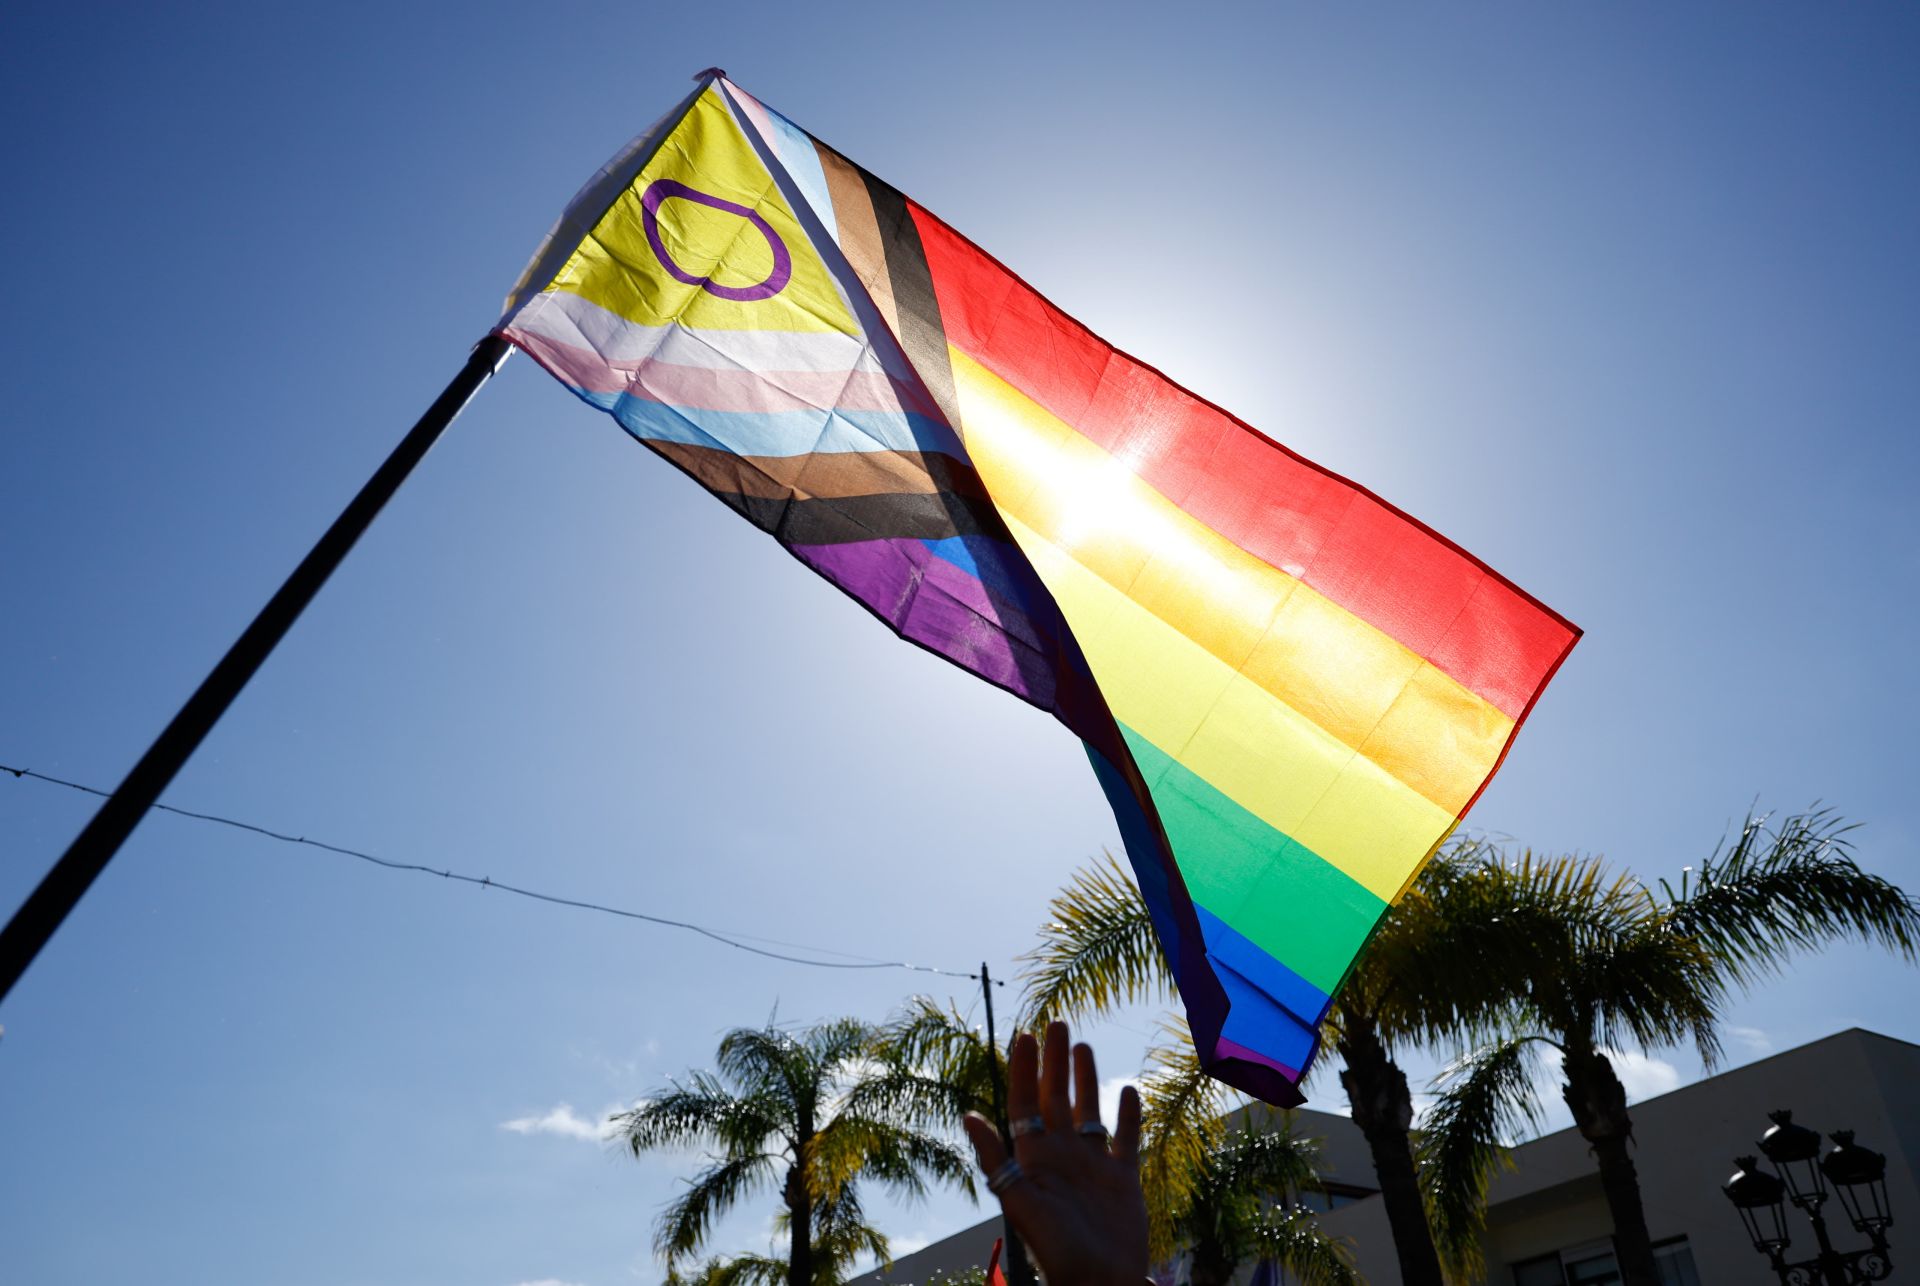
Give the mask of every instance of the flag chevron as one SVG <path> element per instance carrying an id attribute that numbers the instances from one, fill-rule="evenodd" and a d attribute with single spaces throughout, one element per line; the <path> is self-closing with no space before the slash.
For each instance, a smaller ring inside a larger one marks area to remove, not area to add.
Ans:
<path id="1" fill-rule="evenodd" d="M 1305 460 L 1100 339 L 917 204 L 728 82 L 710 83 L 596 176 L 530 266 L 496 331 L 906 638 L 1051 712 L 1084 741 L 1186 1004 L 1198 1049 L 1213 1075 L 1276 1103 L 1293 1103 L 1332 998 L 1378 921 L 1483 790 L 1579 630 L 1477 559 L 1368 491 Z"/>

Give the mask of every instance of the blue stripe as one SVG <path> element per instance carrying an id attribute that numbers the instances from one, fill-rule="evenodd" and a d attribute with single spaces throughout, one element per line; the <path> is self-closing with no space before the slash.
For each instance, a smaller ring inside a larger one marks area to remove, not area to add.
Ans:
<path id="1" fill-rule="evenodd" d="M 964 459 L 953 433 L 942 421 L 910 412 L 819 410 L 784 412 L 734 412 L 671 406 L 627 393 L 595 392 L 569 386 L 583 401 L 611 414 L 625 428 L 639 438 L 726 449 L 741 455 L 794 456 L 818 452 L 891 450 L 942 453 Z"/>
<path id="2" fill-rule="evenodd" d="M 781 161 L 833 239 L 838 242 L 837 224 L 828 186 L 817 152 L 810 137 L 785 117 L 762 104 L 775 133 L 775 149 Z"/>
<path id="3" fill-rule="evenodd" d="M 1295 973 L 1273 955 L 1244 936 L 1198 902 L 1194 905 L 1209 957 L 1221 968 L 1233 971 L 1250 986 L 1271 999 L 1309 1027 L 1317 1025 L 1331 1002 L 1327 993 Z M 1254 1041 L 1244 1040 L 1228 1031 L 1229 1038 L 1267 1053 L 1266 1047 Z"/>
<path id="4" fill-rule="evenodd" d="M 1177 964 L 1181 955 L 1181 942 L 1165 871 L 1162 865 L 1162 848 L 1136 797 L 1124 778 L 1105 756 L 1090 743 L 1082 743 L 1113 812 L 1140 891 L 1168 960 Z"/>
<path id="5" fill-rule="evenodd" d="M 1283 1006 L 1277 1004 L 1260 988 L 1214 957 L 1215 973 L 1227 996 L 1229 1009 L 1219 1034 L 1226 1039 L 1285 1065 L 1296 1073 L 1305 1072 L 1318 1042 L 1316 1031 Z"/>

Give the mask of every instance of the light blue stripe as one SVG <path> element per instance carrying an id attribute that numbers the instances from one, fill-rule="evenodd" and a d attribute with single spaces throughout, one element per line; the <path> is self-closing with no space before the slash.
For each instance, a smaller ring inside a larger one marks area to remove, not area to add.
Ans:
<path id="1" fill-rule="evenodd" d="M 957 536 L 924 542 L 931 552 L 965 570 L 977 578 L 983 579 L 980 565 L 966 537 Z"/>
<path id="2" fill-rule="evenodd" d="M 1008 603 L 1026 605 L 1032 593 L 1031 572 L 1021 573 L 1025 567 L 1024 556 L 1014 544 L 994 537 L 967 535 L 925 541 L 930 550 L 938 556 L 962 568 L 981 580 L 988 590 Z"/>
<path id="3" fill-rule="evenodd" d="M 956 454 L 952 434 L 942 422 L 913 413 L 853 410 L 769 412 L 734 412 L 670 406 L 626 393 L 596 392 L 569 386 L 584 401 L 612 414 L 622 426 L 639 438 L 726 449 L 741 455 L 792 456 L 821 452 L 876 451 L 887 450 Z"/>
<path id="4" fill-rule="evenodd" d="M 826 178 L 811 138 L 792 122 L 772 109 L 766 108 L 766 113 L 775 133 L 775 147 L 780 159 L 833 239 L 838 242 L 837 224 Z"/>

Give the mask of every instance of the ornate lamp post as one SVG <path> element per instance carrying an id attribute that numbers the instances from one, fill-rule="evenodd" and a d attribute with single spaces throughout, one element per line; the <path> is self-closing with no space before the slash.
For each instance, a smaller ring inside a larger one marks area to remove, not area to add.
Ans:
<path id="1" fill-rule="evenodd" d="M 1788 1286 L 1847 1286 L 1884 1280 L 1892 1272 L 1886 1230 L 1892 1222 L 1885 1184 L 1886 1157 L 1854 1143 L 1853 1131 L 1836 1131 L 1831 1137 L 1836 1146 L 1821 1159 L 1819 1134 L 1792 1121 L 1791 1111 L 1770 1112 L 1772 1125 L 1757 1145 L 1780 1175 L 1765 1172 L 1753 1156 L 1736 1158 L 1736 1171 L 1722 1188 L 1739 1213 L 1755 1248 L 1767 1256 L 1780 1281 Z M 1812 1224 L 1820 1253 L 1803 1261 L 1789 1262 L 1785 1256 L 1790 1240 L 1783 1206 L 1787 1200 L 1807 1214 Z M 1844 1253 L 1833 1248 L 1821 1207 L 1835 1193 L 1855 1230 L 1870 1239 L 1869 1247 Z"/>

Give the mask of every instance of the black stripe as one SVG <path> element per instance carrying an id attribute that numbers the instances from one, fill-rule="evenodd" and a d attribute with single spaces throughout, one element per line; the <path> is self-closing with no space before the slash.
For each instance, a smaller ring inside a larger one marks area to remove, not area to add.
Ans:
<path id="1" fill-rule="evenodd" d="M 944 326 L 921 239 L 903 193 L 855 165 L 866 186 L 886 258 L 892 294 L 897 309 L 902 347 L 950 424 L 961 428 Z"/>
<path id="2" fill-rule="evenodd" d="M 714 491 L 715 496 L 757 527 L 788 545 L 823 545 L 896 538 L 936 540 L 959 536 L 986 535 L 1006 540 L 1005 529 L 991 503 L 951 493 L 903 493 L 830 498 L 774 498 L 750 496 L 734 492 Z"/>

